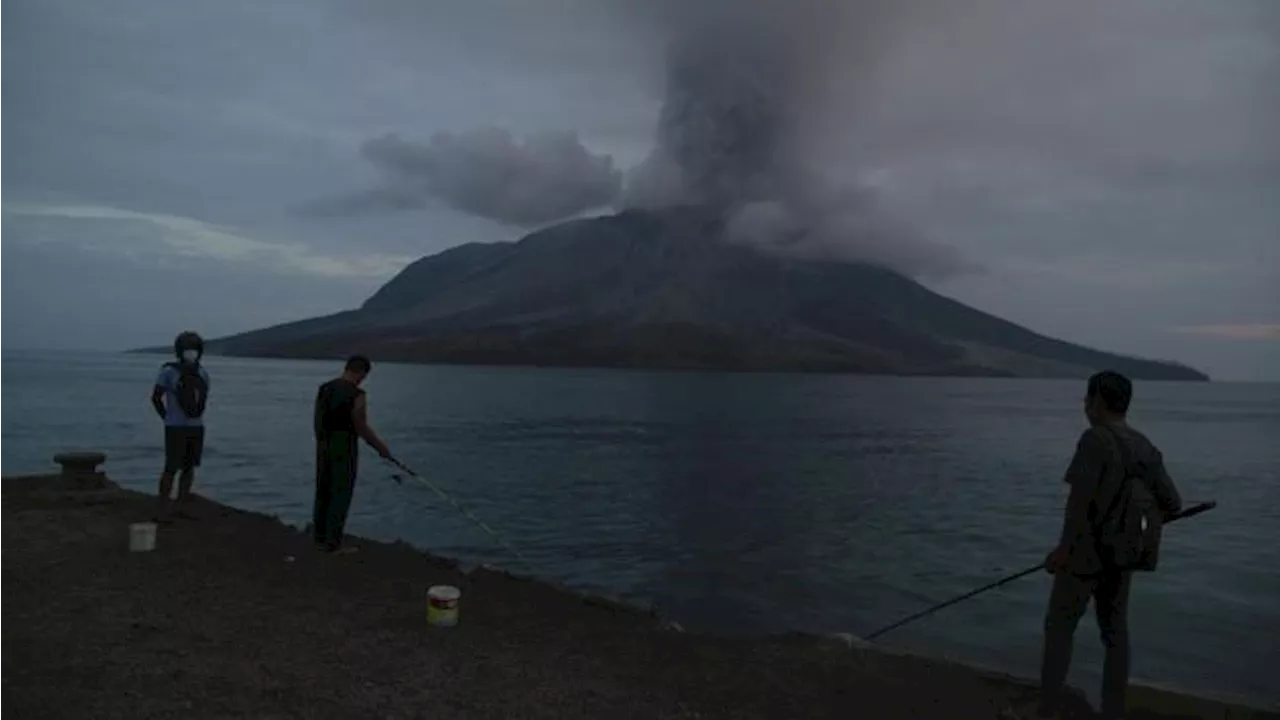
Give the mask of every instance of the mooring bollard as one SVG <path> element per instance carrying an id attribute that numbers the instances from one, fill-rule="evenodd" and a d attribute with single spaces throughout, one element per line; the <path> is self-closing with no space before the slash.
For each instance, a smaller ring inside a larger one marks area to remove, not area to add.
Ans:
<path id="1" fill-rule="evenodd" d="M 54 462 L 61 465 L 61 480 L 77 489 L 102 489 L 106 487 L 106 475 L 96 469 L 106 461 L 106 454 L 99 452 L 64 452 L 56 454 L 53 458 Z"/>

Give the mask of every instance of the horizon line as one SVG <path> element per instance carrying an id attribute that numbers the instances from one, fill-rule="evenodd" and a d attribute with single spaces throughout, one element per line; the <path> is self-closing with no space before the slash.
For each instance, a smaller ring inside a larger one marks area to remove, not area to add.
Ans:
<path id="1" fill-rule="evenodd" d="M 142 354 L 139 347 L 123 347 L 116 349 L 110 349 L 82 347 L 51 348 L 45 347 L 13 347 L 6 345 L 0 347 L 0 357 L 11 352 L 37 354 L 90 353 L 105 355 L 115 355 Z M 1269 385 L 1280 384 L 1280 377 L 1272 378 L 1255 378 L 1251 379 L 1225 378 L 1210 376 L 1208 380 L 1203 382 L 1214 384 L 1240 384 Z M 302 358 L 282 358 L 256 357 L 247 359 L 285 361 L 306 360 Z M 467 365 L 456 363 L 433 363 L 437 365 Z M 235 357 L 212 354 L 213 357 Z M 1160 381 L 1142 380 L 1143 383 Z M 1011 378 L 1024 380 L 1033 378 Z M 1044 378 L 1058 380 L 1065 378 Z"/>

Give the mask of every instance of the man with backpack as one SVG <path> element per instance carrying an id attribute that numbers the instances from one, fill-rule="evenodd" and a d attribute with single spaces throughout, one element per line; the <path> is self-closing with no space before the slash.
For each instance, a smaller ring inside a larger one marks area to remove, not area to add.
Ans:
<path id="1" fill-rule="evenodd" d="M 1091 427 L 1082 434 L 1064 479 L 1070 489 L 1059 545 L 1047 556 L 1044 568 L 1055 577 L 1044 624 L 1045 636 L 1041 680 L 1041 717 L 1056 715 L 1071 658 L 1074 631 L 1091 598 L 1105 650 L 1101 700 L 1102 718 L 1122 717 L 1129 674 L 1128 600 L 1133 572 L 1155 570 L 1163 519 L 1181 510 L 1180 494 L 1165 469 L 1160 451 L 1142 434 L 1128 425 L 1125 418 L 1132 398 L 1132 383 L 1120 373 L 1104 371 L 1090 377 L 1083 406 Z"/>
<path id="2" fill-rule="evenodd" d="M 172 509 L 170 500 L 175 474 L 180 478 L 177 499 L 177 515 L 186 518 L 192 517 L 184 510 L 195 478 L 195 468 L 200 466 L 204 442 L 203 416 L 205 409 L 210 383 L 208 374 L 200 364 L 203 353 L 203 340 L 198 334 L 188 331 L 178 335 L 174 342 L 174 351 L 177 361 L 167 363 L 162 367 L 154 385 L 150 403 L 165 425 L 164 441 L 165 453 L 164 468 L 159 480 L 159 505 L 155 521 L 165 523 L 170 522 Z"/>

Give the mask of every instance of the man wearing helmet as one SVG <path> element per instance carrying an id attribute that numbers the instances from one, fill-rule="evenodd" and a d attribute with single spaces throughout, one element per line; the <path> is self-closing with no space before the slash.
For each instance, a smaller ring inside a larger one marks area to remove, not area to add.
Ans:
<path id="1" fill-rule="evenodd" d="M 178 474 L 177 514 L 182 517 L 189 517 L 184 508 L 194 482 L 195 468 L 200 466 L 204 442 L 203 416 L 209 388 L 209 375 L 200 364 L 203 353 L 203 341 L 198 334 L 188 331 L 178 335 L 174 343 L 174 350 L 177 361 L 166 363 L 157 377 L 151 398 L 152 406 L 164 423 L 165 462 L 159 483 L 159 506 L 156 519 L 160 522 L 169 522 L 172 510 L 170 500 L 175 474 Z"/>

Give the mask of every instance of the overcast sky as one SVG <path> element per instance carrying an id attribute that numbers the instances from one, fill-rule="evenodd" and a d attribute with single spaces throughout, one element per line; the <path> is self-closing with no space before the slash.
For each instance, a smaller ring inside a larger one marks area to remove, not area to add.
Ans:
<path id="1" fill-rule="evenodd" d="M 9 0 L 3 4 L 3 338 L 5 348 L 123 348 L 166 341 L 183 328 L 214 336 L 355 306 L 412 259 L 464 242 L 517 239 L 527 227 L 471 216 L 446 199 L 375 203 L 359 212 L 316 212 L 327 203 L 374 196 L 388 179 L 377 149 L 485 128 L 508 130 L 514 142 L 527 133 L 572 131 L 587 152 L 578 159 L 609 184 L 652 152 L 663 89 L 663 49 L 647 16 L 625 0 L 238 0 L 200 1 Z M 883 211 L 930 241 L 957 248 L 978 271 L 926 282 L 940 292 L 1047 334 L 1109 350 L 1184 361 L 1223 379 L 1280 379 L 1280 3 L 1275 0 L 970 0 L 904 0 L 890 19 L 862 17 L 855 1 L 801 139 L 820 171 L 873 188 Z M 506 203 L 502 216 L 526 220 L 537 216 Z M 545 148 L 577 146 L 566 133 Z M 521 152 L 490 133 L 491 146 Z"/>

